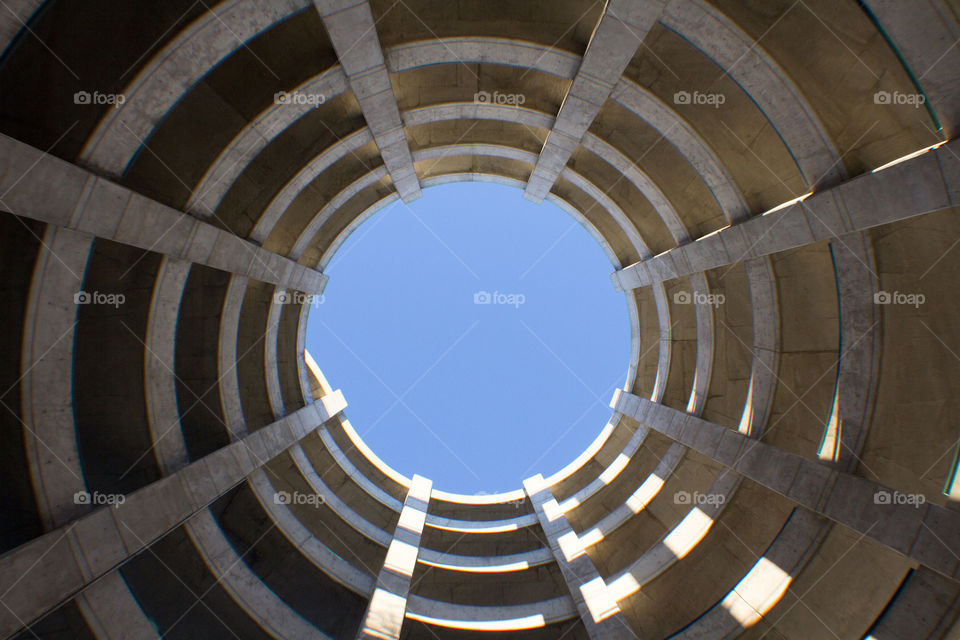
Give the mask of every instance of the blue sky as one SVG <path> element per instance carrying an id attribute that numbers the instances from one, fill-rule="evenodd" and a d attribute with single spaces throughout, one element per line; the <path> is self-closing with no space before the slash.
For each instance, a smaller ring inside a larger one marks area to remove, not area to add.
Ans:
<path id="1" fill-rule="evenodd" d="M 594 238 L 568 215 L 550 203 L 535 205 L 522 198 L 519 189 L 487 183 L 463 183 L 426 188 L 423 198 L 411 204 L 393 203 L 369 219 L 345 242 L 325 272 L 330 276 L 323 302 L 311 309 L 306 346 L 333 387 L 342 389 L 349 405 L 345 414 L 373 451 L 401 474 L 429 476 L 439 490 L 470 494 L 519 489 L 523 479 L 538 473 L 549 475 L 575 458 L 599 433 L 611 414 L 608 404 L 614 388 L 624 384 L 629 354 L 629 326 L 625 299 L 610 284 L 611 265 Z"/>

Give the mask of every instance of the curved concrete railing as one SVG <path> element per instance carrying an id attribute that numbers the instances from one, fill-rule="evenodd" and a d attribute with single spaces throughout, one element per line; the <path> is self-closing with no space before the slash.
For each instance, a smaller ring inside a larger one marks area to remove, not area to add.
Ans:
<path id="1" fill-rule="evenodd" d="M 499 630 L 505 631 L 535 628 L 548 624 L 574 618 L 577 614 L 577 609 L 569 595 L 537 603 L 499 607 L 459 605 L 424 598 L 414 595 L 408 597 L 406 617 L 430 624 L 460 629 Z"/>

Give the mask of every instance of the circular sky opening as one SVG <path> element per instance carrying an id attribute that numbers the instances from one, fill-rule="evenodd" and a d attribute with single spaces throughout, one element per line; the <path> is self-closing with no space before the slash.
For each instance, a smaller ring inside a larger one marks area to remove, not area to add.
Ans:
<path id="1" fill-rule="evenodd" d="M 629 320 L 624 295 L 614 290 L 609 277 L 612 267 L 600 245 L 579 223 L 549 201 L 537 206 L 522 198 L 519 189 L 488 183 L 459 183 L 427 188 L 422 198 L 408 205 L 397 201 L 367 219 L 340 247 L 325 271 L 330 277 L 323 299 L 310 310 L 306 346 L 333 387 L 342 389 L 349 405 L 344 414 L 369 447 L 385 462 L 408 477 L 416 473 L 433 479 L 435 489 L 464 494 L 493 493 L 521 488 L 524 477 L 555 472 L 576 458 L 598 435 L 611 415 L 609 404 L 614 389 L 624 384 L 630 352 Z"/>

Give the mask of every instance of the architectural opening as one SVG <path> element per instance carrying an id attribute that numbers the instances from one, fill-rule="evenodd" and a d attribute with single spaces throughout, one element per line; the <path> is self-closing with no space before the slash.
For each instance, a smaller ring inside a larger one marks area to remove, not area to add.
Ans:
<path id="1" fill-rule="evenodd" d="M 610 262 L 600 245 L 581 224 L 549 201 L 537 206 L 523 199 L 518 189 L 490 183 L 456 183 L 426 189 L 423 198 L 408 205 L 397 201 L 370 217 L 342 244 L 325 271 L 331 277 L 324 296 L 310 311 L 306 350 L 324 361 L 324 374 L 346 394 L 350 422 L 369 447 L 386 463 L 409 477 L 415 473 L 432 478 L 437 489 L 468 494 L 517 490 L 525 477 L 555 472 L 578 456 L 600 432 L 610 416 L 609 402 L 613 389 L 624 384 L 630 350 L 629 318 L 622 293 L 610 286 Z"/>

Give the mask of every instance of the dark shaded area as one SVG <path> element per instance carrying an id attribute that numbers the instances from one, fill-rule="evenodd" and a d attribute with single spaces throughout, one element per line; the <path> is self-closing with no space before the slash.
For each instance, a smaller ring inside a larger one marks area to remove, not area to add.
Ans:
<path id="1" fill-rule="evenodd" d="M 46 225 L 4 213 L 0 217 L 0 297 L 5 302 L 0 307 L 0 368 L 0 439 L 5 444 L 0 449 L 0 508 L 0 553 L 5 552 L 41 534 L 44 529 L 37 511 L 30 479 L 30 467 L 24 445 L 21 406 L 21 361 L 24 312 L 35 262 L 42 235 Z"/>
<path id="2" fill-rule="evenodd" d="M 226 272 L 195 264 L 191 268 L 180 304 L 175 345 L 176 390 L 180 423 L 190 460 L 196 460 L 228 444 L 230 440 L 222 410 L 219 382 L 218 346 L 223 302 L 230 277 Z"/>
<path id="3" fill-rule="evenodd" d="M 151 297 L 161 259 L 159 255 L 99 238 L 94 244 L 84 283 L 84 291 L 113 297 L 117 304 L 97 303 L 79 305 L 73 368 L 74 401 L 78 448 L 88 490 L 109 494 L 129 493 L 160 478 L 147 417 L 144 380 L 144 366 L 146 331 Z"/>
<path id="4" fill-rule="evenodd" d="M 244 484 L 233 493 L 220 499 L 211 507 L 231 543 L 253 572 L 282 600 L 312 624 L 334 638 L 353 639 L 360 624 L 367 604 L 366 599 L 344 588 L 310 563 L 298 549 L 284 536 L 262 508 L 248 485 Z"/>
<path id="5" fill-rule="evenodd" d="M 121 573 L 144 612 L 156 625 L 161 636 L 173 640 L 192 640 L 199 638 L 234 640 L 238 637 L 253 640 L 271 638 L 235 602 L 208 570 L 185 530 L 181 526 L 135 557 L 121 569 Z"/>

